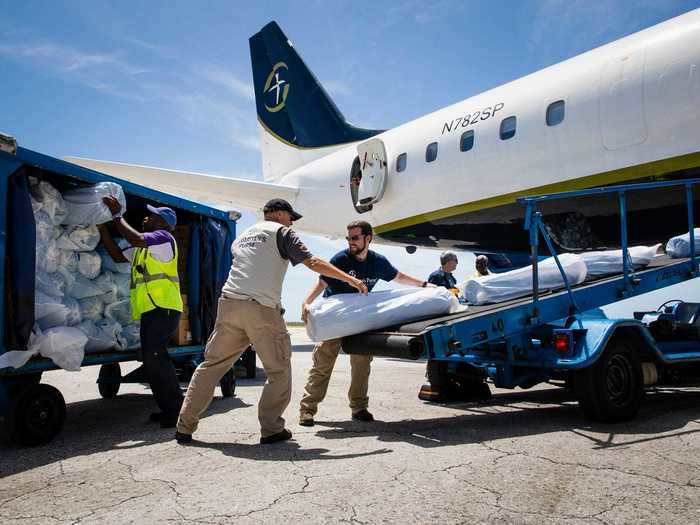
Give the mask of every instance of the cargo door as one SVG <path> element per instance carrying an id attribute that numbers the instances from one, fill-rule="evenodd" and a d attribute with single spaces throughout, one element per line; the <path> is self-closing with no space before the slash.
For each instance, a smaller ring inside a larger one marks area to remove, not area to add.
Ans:
<path id="1" fill-rule="evenodd" d="M 641 143 L 645 141 L 647 136 L 644 102 L 643 81 L 645 57 L 644 49 L 626 54 L 611 60 L 605 64 L 601 73 L 601 79 L 599 101 L 599 119 L 604 147 L 609 150 L 614 150 Z"/>
<path id="2" fill-rule="evenodd" d="M 385 147 L 382 140 L 374 138 L 359 144 L 357 148 L 360 163 L 361 179 L 359 183 L 358 194 L 358 199 L 355 206 L 365 206 L 373 204 L 379 201 L 383 196 L 386 184 L 387 176 L 387 164 Z"/>

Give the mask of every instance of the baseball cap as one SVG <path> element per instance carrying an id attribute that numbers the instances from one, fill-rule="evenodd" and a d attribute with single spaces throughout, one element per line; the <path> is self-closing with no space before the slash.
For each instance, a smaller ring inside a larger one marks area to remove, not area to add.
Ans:
<path id="1" fill-rule="evenodd" d="M 293 221 L 299 220 L 303 216 L 295 211 L 293 209 L 290 203 L 283 199 L 276 198 L 268 201 L 263 208 L 263 212 L 284 211 L 289 212 Z"/>
<path id="2" fill-rule="evenodd" d="M 156 207 L 151 205 L 147 205 L 147 210 L 151 213 L 159 216 L 164 219 L 167 224 L 173 228 L 177 225 L 177 217 L 175 211 L 168 207 Z"/>

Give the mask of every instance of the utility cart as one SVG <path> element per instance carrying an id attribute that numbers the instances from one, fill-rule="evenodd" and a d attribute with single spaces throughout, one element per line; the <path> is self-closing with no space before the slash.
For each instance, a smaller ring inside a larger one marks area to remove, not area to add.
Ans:
<path id="1" fill-rule="evenodd" d="M 169 352 L 183 381 L 187 381 L 202 359 L 203 345 L 215 321 L 217 299 L 231 263 L 230 245 L 235 237 L 238 212 L 220 210 L 124 181 L 33 151 L 19 147 L 10 139 L 3 137 L 0 160 L 0 260 L 2 275 L 0 288 L 0 354 L 13 350 L 26 350 L 34 322 L 35 268 L 35 227 L 28 192 L 28 177 L 46 181 L 62 189 L 70 189 L 102 182 L 115 182 L 122 186 L 127 202 L 126 218 L 133 224 L 140 224 L 146 203 L 169 206 L 178 213 L 178 227 L 174 234 L 178 241 L 181 290 L 188 303 Z M 53 386 L 41 383 L 42 373 L 58 368 L 51 360 L 36 355 L 20 368 L 0 368 L 0 429 L 14 443 L 20 445 L 36 445 L 49 442 L 61 431 L 64 422 L 66 409 L 63 395 Z M 122 383 L 147 382 L 140 368 L 127 375 L 122 375 L 120 363 L 140 360 L 140 349 L 120 350 L 114 348 L 85 355 L 82 366 L 100 366 L 97 388 L 102 397 L 109 398 L 116 396 Z M 237 378 L 232 369 L 220 382 L 223 396 L 234 396 Z"/>

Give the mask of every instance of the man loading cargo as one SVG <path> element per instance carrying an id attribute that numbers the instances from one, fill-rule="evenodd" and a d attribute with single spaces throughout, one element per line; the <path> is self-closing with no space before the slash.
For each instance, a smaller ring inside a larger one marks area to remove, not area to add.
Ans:
<path id="1" fill-rule="evenodd" d="M 338 253 L 331 259 L 331 263 L 349 274 L 362 280 L 370 291 L 380 279 L 418 287 L 435 287 L 435 285 L 415 278 L 398 271 L 385 257 L 369 249 L 373 234 L 372 226 L 364 221 L 354 221 L 347 225 L 347 235 L 348 248 Z M 341 347 L 342 338 L 324 341 L 314 347 L 312 357 L 312 366 L 300 406 L 300 417 L 299 424 L 303 426 L 313 426 L 318 405 L 325 397 L 334 365 Z M 374 417 L 368 410 L 368 381 L 372 356 L 352 354 L 350 358 L 351 368 L 351 385 L 348 393 L 352 418 L 357 420 L 369 422 L 374 421 Z M 323 290 L 325 298 L 337 294 L 354 293 L 353 289 L 340 281 L 322 276 L 302 304 L 302 320 L 307 321 L 310 305 Z"/>
<path id="2" fill-rule="evenodd" d="M 292 223 L 301 217 L 286 200 L 272 199 L 263 207 L 264 219 L 243 232 L 232 245 L 233 261 L 229 276 L 219 299 L 216 323 L 205 349 L 204 362 L 199 365 L 191 380 L 177 424 L 176 440 L 182 444 L 190 442 L 199 422 L 199 417 L 211 401 L 215 386 L 249 345 L 253 344 L 267 374 L 267 380 L 258 405 L 258 415 L 261 427 L 261 444 L 269 444 L 290 439 L 292 435 L 286 428 L 282 415 L 291 398 L 291 342 L 281 311 L 281 294 L 284 277 L 290 261 L 293 265 L 301 263 L 313 271 L 343 281 L 349 289 L 366 294 L 368 289 L 362 281 L 338 269 L 326 261 L 312 255 L 291 229 Z"/>
<path id="3" fill-rule="evenodd" d="M 176 213 L 170 208 L 146 205 L 150 214 L 145 217 L 142 224 L 143 233 L 136 231 L 121 215 L 121 205 L 117 199 L 110 196 L 103 199 L 112 214 L 114 223 L 121 235 L 133 246 L 122 251 L 115 243 L 105 225 L 99 227 L 103 244 L 114 262 L 131 262 L 131 304 L 132 318 L 140 321 L 140 333 L 143 358 L 143 368 L 160 411 L 152 414 L 149 419 L 164 428 L 175 427 L 183 399 L 175 369 L 167 351 L 168 344 L 177 327 L 183 308 L 177 268 L 178 258 L 177 243 L 172 234 L 177 223 Z"/>
<path id="4" fill-rule="evenodd" d="M 440 259 L 441 267 L 437 270 L 431 273 L 428 278 L 428 282 L 436 285 L 437 286 L 442 286 L 448 289 L 452 289 L 456 287 L 456 279 L 453 274 L 458 264 L 457 254 L 451 251 L 446 251 L 441 254 Z"/>

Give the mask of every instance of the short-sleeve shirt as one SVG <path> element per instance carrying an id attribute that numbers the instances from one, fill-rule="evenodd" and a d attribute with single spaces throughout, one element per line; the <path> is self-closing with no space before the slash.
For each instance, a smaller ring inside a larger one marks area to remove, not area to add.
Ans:
<path id="1" fill-rule="evenodd" d="M 343 250 L 335 255 L 330 261 L 332 265 L 354 277 L 363 281 L 367 287 L 369 292 L 380 279 L 388 282 L 396 278 L 398 271 L 384 256 L 372 251 L 368 251 L 367 258 L 363 261 L 359 261 L 347 250 Z M 324 292 L 324 297 L 328 297 L 332 295 L 344 293 L 357 293 L 357 290 L 345 282 L 325 276 L 319 277 L 328 285 Z"/>
<path id="2" fill-rule="evenodd" d="M 428 282 L 433 284 L 447 288 L 456 288 L 456 279 L 451 272 L 446 272 L 440 268 L 436 271 L 432 272 L 428 278 Z"/>
<path id="3" fill-rule="evenodd" d="M 173 259 L 175 252 L 175 245 L 176 241 L 171 233 L 165 230 L 157 230 L 153 232 L 144 232 L 143 236 L 150 254 L 155 259 L 162 262 L 168 262 Z M 130 247 L 123 250 L 124 255 L 131 263 L 135 252 L 135 247 Z"/>
<path id="4" fill-rule="evenodd" d="M 312 256 L 306 245 L 302 242 L 294 231 L 287 227 L 282 227 L 277 232 L 276 240 L 278 249 L 282 258 L 290 261 L 293 266 L 295 266 Z"/>

